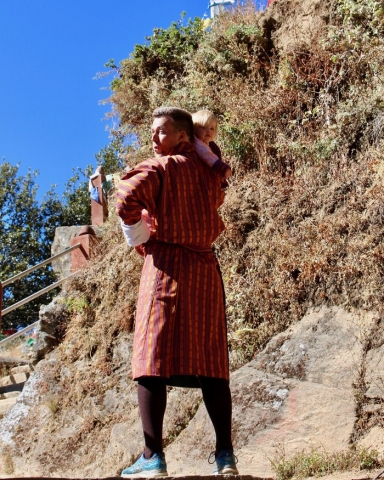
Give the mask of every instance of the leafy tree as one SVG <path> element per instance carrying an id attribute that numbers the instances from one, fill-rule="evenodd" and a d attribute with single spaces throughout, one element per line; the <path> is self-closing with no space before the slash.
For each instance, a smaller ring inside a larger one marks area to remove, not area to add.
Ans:
<path id="1" fill-rule="evenodd" d="M 124 165 L 124 156 L 131 147 L 125 147 L 122 135 L 117 135 L 112 139 L 111 143 L 100 150 L 95 156 L 98 166 L 102 166 L 107 174 L 115 173 L 123 169 Z"/>
<path id="2" fill-rule="evenodd" d="M 65 190 L 63 194 L 63 200 L 60 223 L 58 226 L 87 225 L 91 224 L 90 196 L 89 193 L 89 177 L 92 173 L 92 166 L 88 165 L 84 171 L 81 168 L 73 169 L 73 176 L 67 181 Z"/>
<path id="3" fill-rule="evenodd" d="M 190 19 L 184 24 L 183 19 L 185 14 L 183 12 L 181 21 L 171 23 L 167 29 L 157 28 L 153 30 L 153 35 L 146 37 L 146 43 L 142 45 L 137 44 L 129 58 L 123 60 L 118 67 L 112 59 L 105 65 L 117 74 L 111 84 L 113 94 L 112 101 L 119 112 L 121 125 L 128 129 L 132 127 L 129 133 L 137 133 L 136 127 L 149 123 L 152 110 L 168 101 L 169 94 L 173 87 L 186 73 L 186 64 L 198 47 L 201 40 L 205 34 L 204 24 L 201 18 Z"/>
<path id="4" fill-rule="evenodd" d="M 140 66 L 143 76 L 149 76 L 160 70 L 165 74 L 172 77 L 178 73 L 183 73 L 186 61 L 189 57 L 197 48 L 204 31 L 202 27 L 202 19 L 197 17 L 193 20 L 189 19 L 186 25 L 182 24 L 185 13 L 183 11 L 181 20 L 177 22 L 172 22 L 168 29 L 156 28 L 153 31 L 153 35 L 146 37 L 147 44 L 141 45 L 135 45 L 131 58 L 135 64 Z"/>
<path id="5" fill-rule="evenodd" d="M 14 166 L 4 160 L 0 167 L 0 264 L 1 280 L 4 281 L 51 257 L 50 251 L 56 227 L 60 226 L 83 225 L 90 224 L 90 205 L 87 174 L 90 170 L 89 166 L 85 172 L 80 169 L 74 170 L 74 175 L 68 181 L 61 201 L 53 187 L 43 198 L 40 203 L 36 197 L 38 187 L 35 182 L 38 172 L 30 171 L 24 176 L 18 176 L 19 165 Z M 5 287 L 3 294 L 3 310 L 9 306 L 52 284 L 56 280 L 50 264 L 33 272 L 29 275 Z M 40 305 L 48 303 L 56 292 L 53 290 L 9 313 L 2 318 L 2 328 L 12 328 L 29 325 L 37 320 Z"/>
<path id="6" fill-rule="evenodd" d="M 18 176 L 18 166 L 13 166 L 9 163 L 2 163 L 0 170 L 0 241 L 1 245 L 0 258 L 1 277 L 3 281 L 46 259 L 49 255 L 49 247 L 47 242 L 41 242 L 44 231 L 44 217 L 36 199 L 37 187 L 35 183 L 36 171 L 29 171 L 27 175 L 23 177 Z M 44 268 L 38 271 L 34 272 L 22 281 L 18 281 L 5 287 L 3 309 L 36 291 L 50 284 L 54 278 L 52 271 L 48 268 Z M 38 302 L 35 300 L 6 315 L 3 319 L 3 326 L 9 328 L 34 322 Z"/>

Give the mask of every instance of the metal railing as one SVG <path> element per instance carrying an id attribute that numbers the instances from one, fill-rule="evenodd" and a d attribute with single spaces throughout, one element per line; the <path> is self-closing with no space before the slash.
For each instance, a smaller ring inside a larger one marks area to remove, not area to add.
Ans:
<path id="1" fill-rule="evenodd" d="M 42 262 L 0 283 L 0 328 L 1 326 L 1 317 L 6 314 L 42 295 L 57 287 L 66 280 L 74 276 L 76 272 L 69 275 L 47 287 L 6 308 L 2 311 L 2 288 L 22 278 L 36 270 L 67 254 L 76 249 L 81 247 L 81 243 L 79 243 L 57 254 Z M 22 330 L 0 341 L 1 345 L 23 334 L 27 330 L 37 323 L 37 321 Z"/>
<path id="2" fill-rule="evenodd" d="M 32 324 L 26 327 L 12 335 L 11 335 L 0 341 L 0 346 L 2 346 L 11 341 L 27 333 L 35 327 L 40 322 L 38 321 L 37 321 Z"/>
<path id="3" fill-rule="evenodd" d="M 35 266 L 28 269 L 14 276 L 3 282 L 1 282 L 3 287 L 8 285 L 21 278 L 46 265 L 50 263 L 54 260 L 61 257 L 62 256 L 71 252 L 71 251 L 81 247 L 81 243 L 79 243 L 75 245 L 71 247 L 70 247 L 62 252 L 53 256 L 46 260 L 40 263 Z"/>
<path id="4" fill-rule="evenodd" d="M 70 278 L 76 274 L 74 273 L 70 275 L 69 275 L 47 287 L 41 290 L 10 306 L 3 310 L 2 309 L 1 316 L 2 316 L 31 301 L 36 298 L 37 298 L 55 288 L 69 278 Z"/>

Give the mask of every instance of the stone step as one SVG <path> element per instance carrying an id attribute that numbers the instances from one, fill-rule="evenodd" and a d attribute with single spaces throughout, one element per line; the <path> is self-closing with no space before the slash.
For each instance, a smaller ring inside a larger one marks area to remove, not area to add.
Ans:
<path id="1" fill-rule="evenodd" d="M 19 396 L 20 392 L 21 391 L 10 391 L 12 392 L 8 392 L 0 393 L 0 400 L 10 398 L 14 398 Z"/>
<path id="2" fill-rule="evenodd" d="M 15 391 L 22 391 L 24 384 L 30 376 L 29 373 L 15 373 L 0 379 L 0 393 L 5 393 Z"/>
<path id="3" fill-rule="evenodd" d="M 12 406 L 16 403 L 17 399 L 17 397 L 13 397 L 15 398 L 8 398 L 0 400 L 0 418 L 4 417 L 4 416 Z"/>
<path id="4" fill-rule="evenodd" d="M 0 366 L 1 364 L 9 366 L 14 366 L 28 364 L 28 361 L 24 359 L 20 358 L 11 357 L 1 356 L 0 354 Z"/>
<path id="5" fill-rule="evenodd" d="M 23 373 L 30 373 L 34 370 L 33 369 L 29 364 L 24 364 L 26 365 L 22 365 L 16 366 L 10 369 L 10 373 L 14 375 L 14 374 Z"/>

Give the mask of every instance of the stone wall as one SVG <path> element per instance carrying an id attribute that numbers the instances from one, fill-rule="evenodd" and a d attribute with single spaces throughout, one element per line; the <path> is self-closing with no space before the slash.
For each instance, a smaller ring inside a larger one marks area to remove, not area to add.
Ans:
<path id="1" fill-rule="evenodd" d="M 56 228 L 55 233 L 54 240 L 52 244 L 51 251 L 51 255 L 53 256 L 60 253 L 71 246 L 71 239 L 78 235 L 83 226 L 71 226 L 67 227 L 60 227 Z M 52 266 L 53 270 L 57 275 L 59 279 L 63 278 L 71 274 L 71 257 L 70 253 L 57 259 L 52 262 Z M 100 233 L 100 228 L 93 226 L 91 227 L 95 232 L 97 237 Z"/>

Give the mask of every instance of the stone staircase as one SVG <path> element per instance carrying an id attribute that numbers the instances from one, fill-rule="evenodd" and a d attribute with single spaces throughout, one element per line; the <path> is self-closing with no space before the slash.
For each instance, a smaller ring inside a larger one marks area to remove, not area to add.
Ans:
<path id="1" fill-rule="evenodd" d="M 23 389 L 25 383 L 29 377 L 33 368 L 33 367 L 24 360 L 12 359 L 5 359 L 0 357 L 0 365 L 3 371 L 7 370 L 7 374 L 0 379 L 0 420 L 16 402 L 18 396 Z"/>

